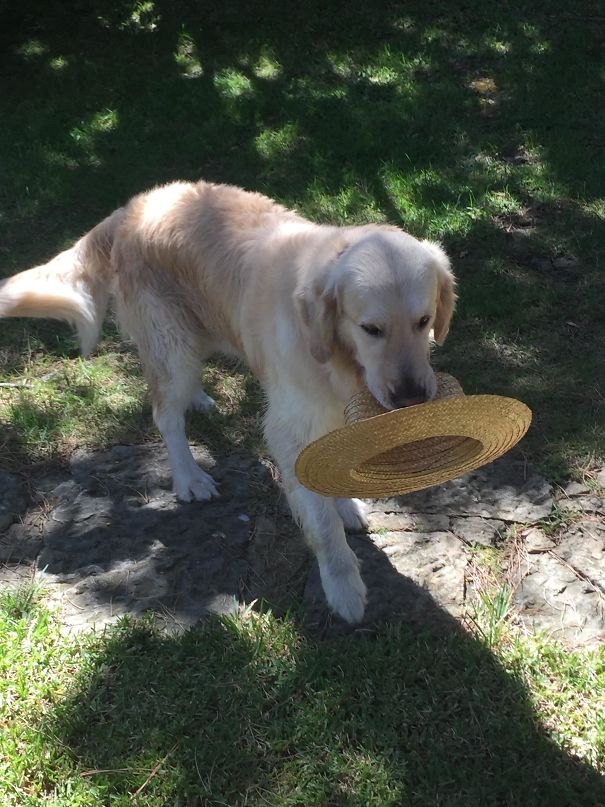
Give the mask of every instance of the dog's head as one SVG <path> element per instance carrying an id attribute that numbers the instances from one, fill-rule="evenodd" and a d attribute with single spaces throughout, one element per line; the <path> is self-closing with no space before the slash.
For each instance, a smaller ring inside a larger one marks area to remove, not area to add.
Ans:
<path id="1" fill-rule="evenodd" d="M 309 332 L 309 344 L 312 355 L 320 363 L 327 363 L 337 354 L 347 353 L 358 366 L 370 391 L 383 406 L 390 409 L 431 400 L 436 393 L 436 379 L 430 364 L 431 339 L 441 345 L 447 336 L 455 302 L 455 281 L 446 255 L 440 247 L 427 241 L 420 241 L 398 230 L 385 228 L 367 232 L 341 251 L 338 257 L 297 294 L 301 315 Z"/>

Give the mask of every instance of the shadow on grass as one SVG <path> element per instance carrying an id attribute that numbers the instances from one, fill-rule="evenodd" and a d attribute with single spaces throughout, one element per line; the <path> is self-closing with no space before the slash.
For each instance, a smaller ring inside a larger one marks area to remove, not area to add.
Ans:
<path id="1" fill-rule="evenodd" d="M 604 135 L 599 103 L 603 83 L 597 64 L 605 39 L 605 24 L 588 0 L 570 10 L 564 2 L 528 5 L 516 2 L 492 8 L 473 0 L 458 10 L 422 3 L 323 4 L 310 0 L 284 14 L 282 4 L 164 2 L 101 2 L 87 10 L 79 3 L 40 2 L 6 10 L 0 35 L 5 78 L 0 103 L 5 124 L 0 140 L 5 153 L 1 222 L 4 275 L 52 255 L 133 194 L 153 184 L 177 178 L 228 181 L 263 191 L 317 219 L 349 223 L 388 219 L 418 234 L 439 236 L 452 254 L 462 297 L 451 346 L 444 349 L 442 363 L 472 389 L 528 395 L 529 404 L 545 413 L 531 450 L 538 459 L 554 451 L 558 477 L 569 474 L 572 460 L 556 447 L 570 431 L 577 464 L 602 451 L 604 319 L 600 301 L 605 291 L 602 263 L 605 226 L 600 200 L 605 176 L 597 155 Z M 521 240 L 508 233 L 510 206 L 540 211 Z M 3 325 L 0 343 L 21 351 L 24 338 Z M 552 263 L 573 253 L 576 263 L 564 271 Z"/>
<path id="2" fill-rule="evenodd" d="M 49 372 L 45 362 L 41 368 L 34 365 L 41 346 L 37 341 L 35 352 L 22 359 L 13 355 L 8 370 L 20 385 L 27 376 L 34 384 L 0 391 L 5 413 L 0 419 L 2 434 L 0 455 L 2 468 L 20 471 L 38 472 L 53 463 L 65 464 L 74 447 L 94 449 L 122 443 L 138 443 L 158 440 L 159 434 L 154 424 L 138 359 L 130 346 L 111 345 L 103 347 L 98 354 L 83 363 L 55 364 Z M 258 454 L 263 454 L 262 419 L 264 399 L 260 386 L 245 368 L 218 360 L 201 367 L 202 385 L 218 403 L 206 415 L 190 411 L 187 416 L 187 432 L 191 443 L 205 445 L 213 455 L 223 455 L 244 448 Z M 52 358 L 75 359 L 74 352 L 66 349 L 55 353 Z M 35 383 L 42 376 L 42 385 Z"/>
<path id="3" fill-rule="evenodd" d="M 203 805 L 335 805 L 362 807 L 417 804 L 430 805 L 599 805 L 605 802 L 605 783 L 596 771 L 556 747 L 537 720 L 521 680 L 502 668 L 498 660 L 473 638 L 458 631 L 442 637 L 401 626 L 385 627 L 376 635 L 316 643 L 289 618 L 281 621 L 269 616 L 249 617 L 241 624 L 228 620 L 212 620 L 202 627 L 168 639 L 149 627 L 123 625 L 101 640 L 63 702 L 45 722 L 43 732 L 69 754 L 78 771 L 82 771 L 100 803 L 121 803 L 137 791 L 137 803 Z M 443 622 L 442 610 L 432 601 L 427 614 Z"/>
<path id="4" fill-rule="evenodd" d="M 552 412 L 539 435 L 548 443 L 576 430 L 583 451 L 593 445 L 602 416 L 602 272 L 603 216 L 597 208 L 603 185 L 600 64 L 605 29 L 593 3 L 503 4 L 494 7 L 472 1 L 459 10 L 432 3 L 301 3 L 285 14 L 283 3 L 98 2 L 86 10 L 81 3 L 40 0 L 5 10 L 0 35 L 4 79 L 0 99 L 3 153 L 1 211 L 3 275 L 49 257 L 134 193 L 150 185 L 177 178 L 229 181 L 268 193 L 318 219 L 347 223 L 388 218 L 420 235 L 439 234 L 454 257 L 462 292 L 459 322 L 440 361 L 474 391 L 526 392 L 534 409 Z M 303 636 L 281 667 L 258 653 L 259 640 L 220 625 L 173 639 L 123 630 L 94 663 L 56 729 L 80 762 L 91 767 L 153 766 L 166 755 L 170 775 L 152 777 L 147 789 L 160 788 L 156 804 L 176 801 L 244 803 L 247 790 L 281 805 L 280 788 L 305 790 L 312 804 L 369 804 L 365 787 L 383 788 L 380 803 L 595 804 L 605 801 L 601 782 L 552 745 L 535 724 L 523 687 L 467 636 L 438 642 L 395 631 L 380 638 L 388 652 L 379 654 L 370 640 L 318 647 Z M 493 193 L 509 196 L 520 206 L 555 197 L 581 197 L 561 218 L 551 207 L 542 216 L 543 232 L 529 232 L 523 257 L 492 216 L 480 217 Z M 118 774 L 105 776 L 109 788 L 126 795 L 145 781 Z M 571 251 L 578 259 L 576 276 L 563 279 L 552 260 Z M 2 326 L 2 343 L 14 347 L 14 333 Z M 40 325 L 50 351 L 54 330 Z M 350 776 L 361 759 L 366 774 Z"/>
<path id="5" fill-rule="evenodd" d="M 252 457 L 233 455 L 216 468 L 224 499 L 207 504 L 176 506 L 167 492 L 149 485 L 160 452 L 146 446 L 75 458 L 73 482 L 62 483 L 63 501 L 44 527 L 44 548 L 37 563 L 64 585 L 71 606 L 101 620 L 113 613 L 154 611 L 167 631 L 206 619 L 202 626 L 168 638 L 148 626 L 123 627 L 98 642 L 66 698 L 46 724 L 47 735 L 85 776 L 99 804 L 128 798 L 140 787 L 139 804 L 282 804 L 334 805 L 469 804 L 502 805 L 599 804 L 605 796 L 605 784 L 594 771 L 555 746 L 538 723 L 521 679 L 510 673 L 419 586 L 395 570 L 388 557 L 365 538 L 352 538 L 370 586 L 367 624 L 357 631 L 328 616 L 324 605 L 303 593 L 309 560 L 286 516 L 279 516 L 271 474 Z M 251 604 L 261 596 L 279 613 L 290 607 L 290 615 L 281 619 L 250 615 L 241 626 L 232 621 L 217 621 L 207 610 L 238 601 Z"/>

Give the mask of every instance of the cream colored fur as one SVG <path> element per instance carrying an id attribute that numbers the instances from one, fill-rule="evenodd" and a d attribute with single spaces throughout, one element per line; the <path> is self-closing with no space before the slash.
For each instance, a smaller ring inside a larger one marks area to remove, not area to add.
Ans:
<path id="1" fill-rule="evenodd" d="M 16 275 L 0 284 L 0 316 L 38 316 L 63 318 L 76 324 L 84 354 L 94 348 L 110 294 L 114 298 L 119 324 L 138 346 L 151 394 L 155 421 L 164 438 L 171 463 L 175 493 L 183 501 L 208 499 L 218 493 L 211 477 L 194 462 L 185 434 L 185 410 L 191 406 L 204 410 L 214 403 L 199 386 L 200 364 L 215 352 L 242 357 L 259 379 L 269 400 L 264 424 L 268 446 L 278 464 L 291 508 L 318 560 L 323 585 L 330 608 L 352 623 L 363 618 L 366 592 L 354 554 L 347 544 L 343 527 L 361 528 L 367 523 L 363 505 L 357 501 L 324 498 L 303 488 L 294 477 L 294 462 L 306 443 L 343 424 L 343 406 L 363 382 L 388 409 L 432 398 L 436 380 L 429 362 L 431 332 L 438 343 L 446 337 L 455 301 L 454 281 L 447 258 L 439 246 L 387 226 L 339 227 L 316 225 L 266 198 L 234 187 L 200 182 L 171 184 L 139 195 L 102 222 L 73 247 L 45 265 Z"/>

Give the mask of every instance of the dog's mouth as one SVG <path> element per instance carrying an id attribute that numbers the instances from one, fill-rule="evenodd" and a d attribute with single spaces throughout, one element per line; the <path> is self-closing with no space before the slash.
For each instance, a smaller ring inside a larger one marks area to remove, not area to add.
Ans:
<path id="1" fill-rule="evenodd" d="M 399 407 L 394 406 L 390 398 L 389 394 L 375 388 L 374 385 L 369 382 L 365 373 L 364 374 L 364 382 L 372 395 L 385 409 L 392 410 Z"/>
<path id="2" fill-rule="evenodd" d="M 436 382 L 434 378 L 428 379 L 423 383 L 412 383 L 408 385 L 400 385 L 394 389 L 388 386 L 384 387 L 378 387 L 369 381 L 367 374 L 364 373 L 365 383 L 371 393 L 374 397 L 385 409 L 392 410 L 413 406 L 431 401 L 435 397 L 436 391 Z"/>

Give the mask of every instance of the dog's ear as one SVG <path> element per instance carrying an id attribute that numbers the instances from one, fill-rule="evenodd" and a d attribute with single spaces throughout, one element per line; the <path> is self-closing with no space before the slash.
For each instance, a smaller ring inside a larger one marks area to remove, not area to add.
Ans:
<path id="1" fill-rule="evenodd" d="M 457 297 L 456 292 L 456 281 L 450 267 L 450 261 L 446 254 L 440 246 L 431 242 L 423 241 L 424 245 L 428 247 L 434 257 L 437 274 L 438 284 L 436 313 L 433 328 L 434 338 L 437 344 L 442 345 L 448 335 L 451 319 L 454 312 Z"/>
<path id="2" fill-rule="evenodd" d="M 317 279 L 313 282 L 297 290 L 295 294 L 295 302 L 299 316 L 309 333 L 309 346 L 312 356 L 320 363 L 325 363 L 331 358 L 336 338 L 337 301 L 335 284 L 324 279 Z"/>

